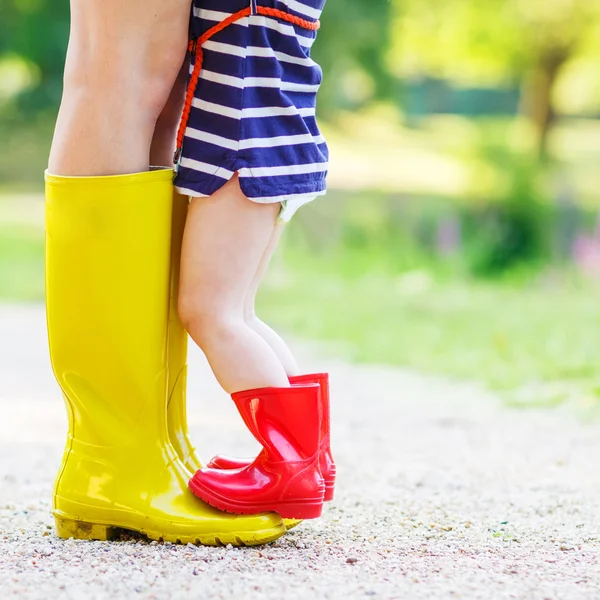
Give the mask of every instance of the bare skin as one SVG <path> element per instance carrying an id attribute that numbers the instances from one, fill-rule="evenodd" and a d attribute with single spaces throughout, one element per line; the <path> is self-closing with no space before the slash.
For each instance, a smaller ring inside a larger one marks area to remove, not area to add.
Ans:
<path id="1" fill-rule="evenodd" d="M 261 282 L 266 273 L 273 254 L 276 249 L 284 227 L 284 223 L 279 223 L 275 226 L 273 234 L 263 255 L 261 262 L 247 293 L 244 306 L 244 316 L 246 323 L 264 339 L 271 347 L 278 357 L 285 370 L 288 377 L 294 376 L 300 374 L 300 370 L 294 357 L 289 347 L 277 332 L 256 316 L 255 305 L 256 296 Z"/>
<path id="2" fill-rule="evenodd" d="M 166 104 L 163 109 L 156 123 L 152 139 L 150 151 L 150 164 L 154 166 L 165 166 L 172 165 L 176 144 L 176 136 L 182 112 L 185 95 L 188 70 L 187 60 L 179 74 L 172 89 Z"/>
<path id="3" fill-rule="evenodd" d="M 204 352 L 219 383 L 229 393 L 256 388 L 289 386 L 288 376 L 279 358 L 268 342 L 247 323 L 245 317 L 246 301 L 274 233 L 279 204 L 255 204 L 246 198 L 240 189 L 238 178 L 235 177 L 211 197 L 192 199 L 183 240 L 179 310 L 184 325 L 191 336 Z"/>
<path id="4" fill-rule="evenodd" d="M 111 175 L 146 171 L 149 167 L 150 149 L 157 122 L 168 100 L 186 55 L 190 7 L 190 0 L 127 0 L 107 0 L 99 1 L 71 0 L 71 31 L 65 69 L 64 90 L 49 161 L 49 171 L 55 175 L 72 176 Z"/>

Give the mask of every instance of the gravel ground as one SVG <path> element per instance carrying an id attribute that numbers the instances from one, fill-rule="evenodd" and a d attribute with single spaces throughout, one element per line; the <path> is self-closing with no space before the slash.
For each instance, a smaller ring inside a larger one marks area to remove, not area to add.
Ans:
<path id="1" fill-rule="evenodd" d="M 339 475 L 337 500 L 326 508 L 323 519 L 304 523 L 273 544 L 259 549 L 213 548 L 160 544 L 132 538 L 110 543 L 56 539 L 49 510 L 52 481 L 60 458 L 66 422 L 46 358 L 43 310 L 36 307 L 0 307 L 0 597 L 29 599 L 180 598 L 392 598 L 541 599 L 600 598 L 600 424 L 582 424 L 564 410 L 538 411 L 509 410 L 482 389 L 390 368 L 357 366 L 330 359 L 315 361 L 314 346 L 296 344 L 307 368 L 330 368 L 333 380 L 334 447 Z M 192 429 L 204 457 L 216 452 L 247 453 L 256 450 L 231 404 L 213 381 L 199 352 L 191 353 L 190 412 Z"/>

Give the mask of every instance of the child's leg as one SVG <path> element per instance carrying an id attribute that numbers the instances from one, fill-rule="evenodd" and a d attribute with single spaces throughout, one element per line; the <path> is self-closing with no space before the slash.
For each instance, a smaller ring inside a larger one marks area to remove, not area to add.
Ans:
<path id="1" fill-rule="evenodd" d="M 236 176 L 210 198 L 195 198 L 190 205 L 183 242 L 179 309 L 182 321 L 191 336 L 204 352 L 218 381 L 228 393 L 263 387 L 285 387 L 289 385 L 287 375 L 276 354 L 265 340 L 247 324 L 244 318 L 245 300 L 274 231 L 279 204 L 260 204 L 249 201 L 243 194 Z"/>
<path id="2" fill-rule="evenodd" d="M 257 317 L 255 310 L 255 299 L 261 282 L 267 270 L 273 254 L 278 244 L 282 232 L 284 228 L 284 223 L 277 223 L 270 241 L 264 253 L 257 271 L 245 298 L 244 315 L 246 323 L 266 341 L 277 356 L 283 366 L 288 377 L 298 375 L 300 371 L 296 361 L 290 349 L 284 340 L 269 326 Z"/>

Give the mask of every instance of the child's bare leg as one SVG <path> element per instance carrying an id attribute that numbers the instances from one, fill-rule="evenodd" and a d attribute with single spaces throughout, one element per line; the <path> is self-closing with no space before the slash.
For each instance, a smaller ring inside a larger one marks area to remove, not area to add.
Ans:
<path id="1" fill-rule="evenodd" d="M 275 227 L 268 245 L 261 260 L 259 267 L 245 297 L 244 316 L 246 323 L 266 341 L 275 353 L 283 366 L 288 377 L 298 375 L 300 371 L 296 361 L 290 349 L 284 340 L 269 326 L 257 317 L 255 310 L 255 300 L 261 282 L 267 270 L 284 228 L 284 223 L 278 223 Z"/>
<path id="2" fill-rule="evenodd" d="M 236 176 L 210 198 L 194 198 L 190 205 L 183 242 L 179 310 L 182 321 L 191 336 L 204 352 L 219 383 L 229 393 L 263 387 L 285 387 L 289 385 L 286 373 L 279 359 L 268 343 L 245 322 L 244 315 L 245 300 L 266 249 L 273 235 L 279 204 L 258 204 L 250 201 L 243 195 Z"/>

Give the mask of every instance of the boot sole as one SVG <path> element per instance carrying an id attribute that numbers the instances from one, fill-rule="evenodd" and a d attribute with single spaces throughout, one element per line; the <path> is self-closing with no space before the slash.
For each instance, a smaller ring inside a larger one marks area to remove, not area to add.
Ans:
<path id="1" fill-rule="evenodd" d="M 237 503 L 216 495 L 199 484 L 192 478 L 188 484 L 192 492 L 203 501 L 217 509 L 234 514 L 250 515 L 265 512 L 277 512 L 284 519 L 296 519 L 305 520 L 318 518 L 322 515 L 323 505 L 323 500 L 291 501 L 293 502 L 280 501 L 269 503 L 257 504 Z"/>
<path id="2" fill-rule="evenodd" d="M 283 525 L 279 528 L 237 533 L 217 532 L 211 534 L 187 536 L 156 532 L 149 530 L 135 530 L 116 524 L 109 524 L 93 523 L 70 518 L 61 515 L 55 514 L 56 533 L 59 538 L 66 539 L 72 538 L 82 540 L 110 541 L 132 532 L 144 535 L 150 540 L 184 544 L 192 543 L 196 545 L 213 546 L 225 546 L 229 544 L 242 547 L 263 545 L 278 539 L 287 531 Z"/>
<path id="3" fill-rule="evenodd" d="M 288 531 L 296 527 L 302 523 L 302 519 L 283 519 L 283 521 L 287 531 Z"/>

